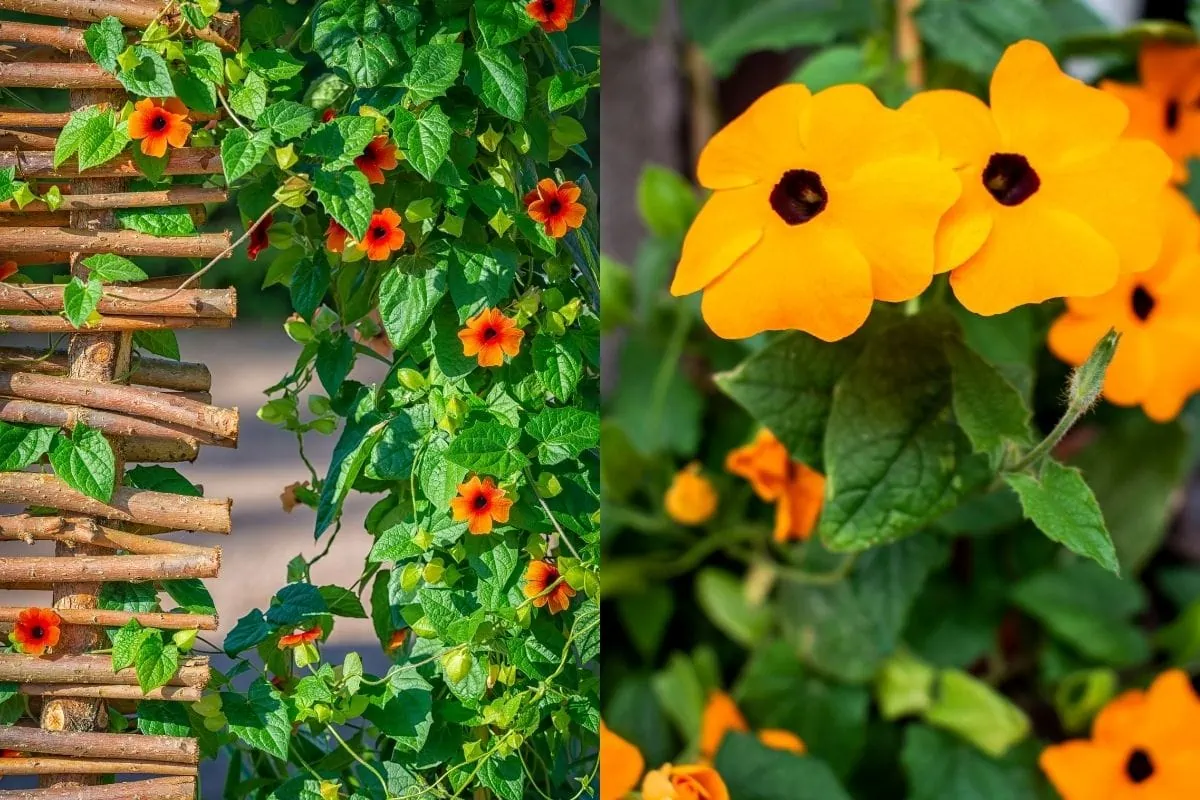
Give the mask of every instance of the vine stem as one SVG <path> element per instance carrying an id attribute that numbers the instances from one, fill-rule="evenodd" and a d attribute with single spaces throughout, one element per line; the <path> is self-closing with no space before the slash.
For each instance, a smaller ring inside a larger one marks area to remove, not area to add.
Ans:
<path id="1" fill-rule="evenodd" d="M 225 110 L 229 114 L 231 119 L 241 128 L 249 133 L 251 133 L 250 129 L 243 123 L 234 111 L 230 107 L 225 96 L 221 91 L 217 91 L 217 96 Z"/>
<path id="2" fill-rule="evenodd" d="M 558 522 L 548 505 L 537 491 L 536 482 L 533 477 L 531 470 L 527 465 L 524 470 L 526 476 L 543 510 L 547 515 L 555 529 L 559 537 L 559 541 L 565 544 L 575 558 L 581 561 L 583 561 L 578 552 L 565 534 L 564 530 Z"/>

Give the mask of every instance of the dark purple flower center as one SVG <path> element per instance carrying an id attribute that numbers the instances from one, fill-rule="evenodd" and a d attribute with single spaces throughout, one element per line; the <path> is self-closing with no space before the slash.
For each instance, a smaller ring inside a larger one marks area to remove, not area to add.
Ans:
<path id="1" fill-rule="evenodd" d="M 1132 308 L 1135 315 L 1140 321 L 1146 321 L 1154 310 L 1156 304 L 1156 300 L 1143 286 L 1139 285 L 1135 289 L 1132 295 L 1131 302 Z"/>
<path id="2" fill-rule="evenodd" d="M 489 341 L 499 336 L 499 331 L 495 327 L 489 326 L 484 329 L 483 333 L 483 337 L 485 341 Z"/>
<path id="3" fill-rule="evenodd" d="M 1138 748 L 1131 753 L 1125 765 L 1125 771 L 1130 780 L 1135 784 L 1139 784 L 1150 778 L 1154 772 L 1154 765 L 1145 749 Z"/>
<path id="4" fill-rule="evenodd" d="M 1002 205 L 1011 206 L 1019 205 L 1031 197 L 1040 188 L 1040 178 L 1023 155 L 1009 153 L 995 153 L 990 158 L 982 174 L 983 183 L 992 196 Z"/>
<path id="5" fill-rule="evenodd" d="M 541 4 L 543 12 L 548 15 L 552 15 L 556 11 L 557 5 L 556 0 L 542 0 Z"/>
<path id="6" fill-rule="evenodd" d="M 770 203 L 775 212 L 789 225 L 795 226 L 810 221 L 825 209 L 828 201 L 828 194 L 818 174 L 805 168 L 785 172 L 770 194 Z"/>
<path id="7" fill-rule="evenodd" d="M 1167 103 L 1165 109 L 1165 118 L 1164 120 L 1166 129 L 1170 132 L 1175 131 L 1179 124 L 1180 104 L 1178 100 L 1172 98 Z"/>
<path id="8" fill-rule="evenodd" d="M 41 639 L 46 636 L 46 632 L 44 628 L 40 625 L 36 625 L 31 628 L 30 633 L 34 639 Z"/>
<path id="9" fill-rule="evenodd" d="M 156 131 L 164 131 L 168 126 L 168 120 L 165 114 L 162 111 L 155 113 L 151 123 L 151 128 Z"/>
<path id="10" fill-rule="evenodd" d="M 556 215 L 562 212 L 562 203 L 557 197 L 547 203 L 547 209 L 550 215 Z"/>
<path id="11" fill-rule="evenodd" d="M 475 509 L 482 510 L 487 508 L 489 504 L 489 500 L 487 496 L 481 493 L 477 494 L 472 504 Z"/>
<path id="12" fill-rule="evenodd" d="M 388 234 L 388 229 L 382 225 L 377 225 L 372 228 L 370 233 L 372 238 L 377 240 L 386 238 Z"/>

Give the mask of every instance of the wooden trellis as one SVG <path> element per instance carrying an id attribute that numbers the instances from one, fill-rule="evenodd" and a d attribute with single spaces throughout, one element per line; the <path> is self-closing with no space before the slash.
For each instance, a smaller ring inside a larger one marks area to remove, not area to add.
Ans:
<path id="1" fill-rule="evenodd" d="M 119 486 L 109 503 L 97 502 L 46 472 L 0 473 L 0 503 L 57 510 L 56 515 L 0 515 L 0 540 L 55 541 L 54 557 L 0 557 L 0 589 L 47 591 L 63 623 L 61 641 L 52 656 L 0 655 L 0 682 L 16 683 L 40 711 L 40 727 L 0 727 L 0 749 L 21 754 L 0 760 L 0 775 L 40 775 L 41 789 L 0 791 L 4 800 L 190 800 L 196 794 L 199 754 L 195 739 L 105 732 L 108 707 L 126 711 L 145 699 L 196 702 L 210 679 L 207 658 L 186 658 L 166 685 L 144 695 L 132 669 L 114 673 L 110 656 L 88 654 L 100 646 L 102 631 L 134 621 L 162 630 L 215 630 L 216 616 L 178 613 L 137 613 L 97 609 L 102 583 L 216 577 L 221 550 L 157 538 L 156 534 L 177 531 L 229 534 L 231 501 L 177 495 Z M 69 428 L 81 422 L 106 434 L 118 459 L 118 477 L 126 464 L 193 461 L 200 445 L 236 446 L 238 411 L 211 405 L 211 376 L 205 365 L 131 356 L 132 335 L 137 331 L 230 327 L 237 311 L 234 291 L 182 288 L 185 276 L 106 289 L 98 322 L 79 332 L 63 317 L 63 286 L 0 286 L 0 332 L 64 334 L 67 348 L 49 355 L 40 349 L 0 346 L 0 420 Z M 224 188 L 196 185 L 130 192 L 127 181 L 139 174 L 128 154 L 81 173 L 72 159 L 56 169 L 51 160 L 57 135 L 70 115 L 0 107 L 0 168 L 15 167 L 18 176 L 43 190 L 56 183 L 64 189 L 62 205 L 0 203 L 0 260 L 28 264 L 68 264 L 71 274 L 86 278 L 85 256 L 96 253 L 213 259 L 228 252 L 229 232 L 165 238 L 117 228 L 115 209 L 186 206 L 202 221 L 204 204 L 225 201 Z M 98 104 L 120 107 L 128 100 L 118 81 L 89 60 L 81 33 L 91 23 L 113 15 L 128 29 L 144 29 L 157 19 L 173 27 L 179 23 L 179 6 L 144 0 L 0 0 L 0 10 L 66 20 L 52 24 L 0 20 L 0 86 L 65 89 L 71 110 Z M 217 149 L 187 147 L 170 151 L 165 175 L 218 176 L 222 170 Z M 240 40 L 237 14 L 218 14 L 206 29 L 187 34 L 233 50 Z M 23 610 L 0 602 L 0 636 Z M 97 785 L 105 775 L 140 776 L 111 785 Z"/>

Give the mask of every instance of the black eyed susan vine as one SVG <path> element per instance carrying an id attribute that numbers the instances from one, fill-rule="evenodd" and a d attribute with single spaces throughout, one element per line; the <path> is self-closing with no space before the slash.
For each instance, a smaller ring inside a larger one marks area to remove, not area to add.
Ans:
<path id="1" fill-rule="evenodd" d="M 1196 647 L 1200 572 L 1188 552 L 1184 476 L 1198 464 L 1193 438 L 1200 381 L 1200 222 L 1194 173 L 1200 145 L 1195 102 L 1196 34 L 1185 26 L 1159 21 L 1111 32 L 1081 4 L 1023 3 L 1019 21 L 1000 8 L 947 2 L 898 3 L 881 17 L 830 9 L 800 25 L 766 5 L 680 2 L 682 24 L 708 68 L 727 76 L 742 55 L 767 46 L 816 46 L 838 37 L 703 143 L 694 174 L 703 194 L 668 169 L 648 168 L 638 194 L 650 238 L 638 255 L 636 275 L 606 261 L 604 326 L 622 332 L 621 381 L 604 408 L 605 606 L 621 633 L 606 640 L 603 670 L 622 676 L 606 696 L 602 732 L 604 800 L 863 798 L 1189 796 L 1200 791 L 1197 772 L 1178 766 L 1200 750 Z M 1092 86 L 1064 70 L 1065 59 L 1083 53 L 1112 59 Z M 618 10 L 630 29 L 648 31 L 654 14 Z"/>
<path id="2" fill-rule="evenodd" d="M 324 0 L 313 4 L 261 4 L 244 17 L 240 47 L 179 34 L 208 24 L 218 10 L 204 3 L 171 4 L 130 43 L 119 19 L 106 17 L 83 34 L 90 55 L 134 97 L 126 107 L 96 106 L 73 112 L 57 142 L 55 163 L 74 157 L 83 168 L 129 158 L 141 181 L 172 190 L 209 179 L 180 177 L 179 161 L 198 148 L 213 148 L 247 231 L 228 244 L 267 264 L 265 284 L 288 286 L 296 313 L 285 325 L 302 354 L 270 392 L 260 418 L 296 434 L 303 465 L 283 504 L 300 521 L 308 508 L 322 555 L 292 562 L 276 595 L 232 627 L 221 648 L 234 664 L 196 704 L 172 704 L 153 719 L 111 713 L 109 725 L 197 738 L 205 757 L 227 750 L 232 763 L 220 796 L 264 800 L 307 798 L 591 797 L 599 770 L 598 387 L 599 351 L 598 200 L 586 176 L 593 165 L 582 120 L 598 89 L 599 51 L 571 34 L 589 12 L 588 3 L 457 0 L 391 5 L 368 0 Z M 321 650 L 339 618 L 370 618 L 388 669 L 368 672 L 359 652 L 331 664 Z M 360 578 L 353 586 L 316 586 L 309 570 L 344 537 L 374 540 Z M 68 317 L 86 327 L 105 296 L 121 291 L 96 277 L 69 283 Z M 141 668 L 146 646 L 205 651 L 193 637 L 147 645 L 141 631 L 115 631 L 113 654 Z M 192 218 L 169 210 L 118 216 L 127 229 L 190 233 Z M 56 204 L 56 191 L 7 171 L 4 200 Z M 53 651 L 49 628 L 30 616 L 11 645 L 30 654 Z M 333 461 L 323 474 L 303 456 L 306 436 L 337 435 Z M 375 496 L 364 527 L 342 525 L 342 507 L 351 491 Z M 115 608 L 144 609 L 151 600 L 122 585 L 108 592 Z M 360 359 L 383 364 L 385 379 L 367 386 L 351 374 Z M 136 341 L 145 351 L 179 357 L 170 336 Z M 105 260 L 114 280 L 133 280 L 134 262 Z M 4 695 L 6 721 L 21 715 L 20 697 Z M 4 264 L 4 278 L 21 282 L 19 264 Z M 193 283 L 225 253 L 199 263 Z M 147 691 L 161 686 L 161 670 L 142 682 Z"/>

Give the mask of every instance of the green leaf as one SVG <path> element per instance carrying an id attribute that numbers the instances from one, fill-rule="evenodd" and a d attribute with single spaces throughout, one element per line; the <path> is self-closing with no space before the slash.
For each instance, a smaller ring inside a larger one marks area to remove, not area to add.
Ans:
<path id="1" fill-rule="evenodd" d="M 941 671 L 938 676 L 933 705 L 924 712 L 924 719 L 931 724 L 957 734 L 993 757 L 1001 757 L 1030 734 L 1030 720 L 1018 706 L 984 682 L 964 672 L 950 669 Z"/>
<path id="2" fill-rule="evenodd" d="M 993 464 L 998 465 L 1009 449 L 1032 444 L 1031 413 L 1019 391 L 994 367 L 961 342 L 953 342 L 947 350 L 953 372 L 953 408 L 957 422 L 971 442 L 976 452 L 989 456 Z"/>
<path id="3" fill-rule="evenodd" d="M 221 160 L 227 182 L 232 183 L 249 172 L 261 163 L 272 143 L 270 134 L 265 131 L 257 131 L 252 134 L 241 128 L 235 128 L 229 132 L 221 142 Z"/>
<path id="4" fill-rule="evenodd" d="M 136 660 L 143 641 L 157 631 L 144 628 L 135 620 L 131 620 L 113 634 L 112 657 L 112 668 L 115 673 L 133 666 Z"/>
<path id="5" fill-rule="evenodd" d="M 880 69 L 869 63 L 863 48 L 856 45 L 839 45 L 822 49 L 806 59 L 803 63 L 791 76 L 788 82 L 803 84 L 814 93 L 838 84 L 857 83 L 872 83 Z"/>
<path id="6" fill-rule="evenodd" d="M 319 168 L 314 175 L 314 187 L 318 198 L 325 210 L 356 239 L 361 239 L 365 235 L 374 211 L 374 198 L 366 176 L 357 170 L 330 171 Z"/>
<path id="7" fill-rule="evenodd" d="M 434 42 L 420 47 L 413 53 L 411 64 L 404 79 L 404 85 L 408 88 L 407 101 L 415 106 L 444 95 L 449 88 L 454 85 L 462 69 L 464 45 L 458 42 Z"/>
<path id="8" fill-rule="evenodd" d="M 223 646 L 226 653 L 232 657 L 257 646 L 271 635 L 271 631 L 261 611 L 254 609 L 239 620 L 232 631 L 226 636 Z"/>
<path id="9" fill-rule="evenodd" d="M 58 167 L 77 152 L 84 131 L 91 121 L 97 119 L 107 112 L 96 106 L 86 106 L 73 112 L 56 140 L 52 161 L 54 168 Z"/>
<path id="10" fill-rule="evenodd" d="M 373 451 L 366 473 L 369 477 L 385 480 L 407 480 L 411 477 L 412 469 L 426 437 L 436 426 L 432 409 L 426 404 L 397 411 L 398 416 L 388 422 L 383 435 Z"/>
<path id="11" fill-rule="evenodd" d="M 751 647 L 765 635 L 771 624 L 771 610 L 767 605 L 750 600 L 746 595 L 746 587 L 741 579 L 726 571 L 715 567 L 706 567 L 697 574 L 695 582 L 696 600 L 711 622 L 734 641 L 745 647 Z"/>
<path id="12" fill-rule="evenodd" d="M 409 163 L 428 181 L 433 181 L 436 173 L 449 155 L 453 131 L 449 118 L 438 104 L 434 103 L 416 114 L 398 107 L 393 117 L 393 128 L 397 145 Z"/>
<path id="13" fill-rule="evenodd" d="M 139 684 L 144 694 L 169 683 L 177 670 L 179 663 L 179 649 L 174 643 L 164 643 L 161 631 L 149 631 L 150 635 L 143 638 L 136 652 L 134 666 Z"/>
<path id="14" fill-rule="evenodd" d="M 22 470 L 38 461 L 49 452 L 54 438 L 58 432 L 58 428 L 37 426 L 0 421 L 0 472 L 10 472 Z"/>
<path id="15" fill-rule="evenodd" d="M 1131 667 L 1145 662 L 1151 656 L 1145 633 L 1132 620 L 1145 609 L 1147 602 L 1144 590 L 1135 582 L 1119 578 L 1088 562 L 1077 562 L 1055 570 L 1042 572 L 1020 582 L 1012 591 L 1012 599 L 1023 610 L 1043 623 L 1053 635 L 1087 657 L 1115 667 Z"/>
<path id="16" fill-rule="evenodd" d="M 287 761 L 290 743 L 291 727 L 286 707 L 280 695 L 265 678 L 260 678 L 251 685 L 246 695 L 235 692 L 221 692 L 222 710 L 227 719 L 230 732 L 248 745 L 283 760 Z"/>
<path id="17" fill-rule="evenodd" d="M 559 401 L 568 402 L 575 391 L 583 374 L 582 354 L 566 340 L 539 332 L 534 338 L 531 350 L 535 370 L 544 387 Z"/>
<path id="18" fill-rule="evenodd" d="M 508 298 L 518 269 L 518 260 L 514 252 L 492 246 L 486 248 L 463 243 L 454 247 L 449 256 L 450 264 L 448 278 L 449 290 L 457 309 L 460 321 L 464 322 L 486 308 L 501 307 Z"/>
<path id="19" fill-rule="evenodd" d="M 951 371 L 944 349 L 947 341 L 955 341 L 953 324 L 941 317 L 908 319 L 876 335 L 844 376 L 835 393 L 827 425 L 825 445 L 826 498 L 819 529 L 823 540 L 832 550 L 860 550 L 908 536 L 950 509 L 966 494 L 989 477 L 985 461 L 971 452 L 970 444 L 953 421 Z"/>
<path id="20" fill-rule="evenodd" d="M 247 74 L 242 84 L 234 87 L 230 90 L 228 101 L 233 111 L 245 119 L 256 120 L 266 107 L 269 91 L 266 81 L 261 75 L 252 72 Z"/>
<path id="21" fill-rule="evenodd" d="M 489 789 L 501 800 L 523 800 L 526 796 L 524 792 L 525 774 L 520 754 L 512 753 L 506 756 L 493 755 L 487 759 L 479 773 L 479 782 Z"/>
<path id="22" fill-rule="evenodd" d="M 345 618 L 366 619 L 367 615 L 358 596 L 346 588 L 336 585 L 326 585 L 319 588 L 320 595 L 324 600 L 328 609 L 328 613 Z"/>
<path id="23" fill-rule="evenodd" d="M 748 411 L 752 417 L 766 427 L 786 446 L 793 457 L 819 471 L 824 467 L 823 453 L 826 427 L 833 404 L 833 391 L 838 382 L 858 357 L 867 339 L 861 334 L 833 343 L 823 342 L 805 333 L 795 332 L 780 337 L 730 371 L 717 374 L 714 379 L 718 387 Z"/>
<path id="24" fill-rule="evenodd" d="M 102 432 L 77 423 L 71 434 L 58 436 L 50 452 L 50 462 L 56 474 L 72 488 L 104 503 L 110 502 L 115 487 L 116 467 L 114 454 L 110 445 Z"/>
<path id="25" fill-rule="evenodd" d="M 1092 492 L 1077 469 L 1067 467 L 1049 459 L 1043 466 L 1040 478 L 1025 474 L 1008 474 L 1003 478 L 1018 495 L 1025 514 L 1047 537 L 1063 545 L 1073 552 L 1092 560 L 1114 573 L 1119 573 L 1119 565 L 1113 543 L 1106 528 L 1100 508 Z"/>
<path id="26" fill-rule="evenodd" d="M 91 58 L 107 72 L 115 74 L 117 70 L 117 57 L 127 46 L 122 25 L 116 17 L 107 16 L 99 22 L 93 24 L 84 31 L 83 37 L 85 45 Z"/>
<path id="27" fill-rule="evenodd" d="M 148 276 L 143 270 L 131 261 L 123 257 L 111 254 L 95 254 L 83 259 L 83 265 L 88 268 L 90 277 L 98 280 L 103 283 L 126 282 L 137 282 L 146 280 Z"/>
<path id="28" fill-rule="evenodd" d="M 968 743 L 923 725 L 915 724 L 907 726 L 901 758 L 910 788 L 909 800 L 1026 800 L 1045 796 L 1032 763 L 1021 763 L 1016 754 L 1001 760 L 990 758 Z"/>
<path id="29" fill-rule="evenodd" d="M 457 494 L 457 487 L 465 478 L 466 470 L 449 462 L 445 455 L 450 445 L 448 438 L 444 436 L 433 436 L 419 459 L 418 478 L 421 490 L 427 500 L 436 508 L 448 508 L 450 502 Z"/>
<path id="30" fill-rule="evenodd" d="M 600 438 L 599 417 L 594 413 L 571 407 L 547 409 L 534 416 L 528 424 L 526 430 L 538 443 L 538 460 L 544 465 L 553 465 L 569 459 L 577 458 L 586 450 L 598 447 Z"/>
<path id="31" fill-rule="evenodd" d="M 731 797 L 742 800 L 851 800 L 849 796 L 827 765 L 818 758 L 768 748 L 749 734 L 731 733 L 724 738 L 713 765 L 726 784 Z"/>
<path id="32" fill-rule="evenodd" d="M 276 134 L 282 142 L 302 136 L 311 129 L 316 119 L 316 111 L 310 107 L 290 100 L 282 100 L 268 105 L 255 121 L 259 128 L 269 130 Z"/>
<path id="33" fill-rule="evenodd" d="M 100 281 L 94 278 L 85 282 L 78 276 L 74 276 L 64 289 L 64 314 L 74 327 L 79 328 L 85 325 L 96 311 L 103 292 Z"/>
<path id="34" fill-rule="evenodd" d="M 202 79 L 217 85 L 224 85 L 225 81 L 224 66 L 224 59 L 220 49 L 215 43 L 204 41 L 188 41 L 183 44 L 184 60 L 190 73 Z"/>
<path id="35" fill-rule="evenodd" d="M 190 578 L 161 581 L 161 585 L 163 589 L 182 610 L 192 614 L 216 614 L 215 602 L 208 590 L 199 579 Z"/>
<path id="36" fill-rule="evenodd" d="M 399 746 L 410 752 L 420 752 L 427 740 L 433 724 L 432 704 L 432 686 L 415 671 L 394 673 L 388 682 L 384 703 L 377 705 L 372 705 L 363 715 L 377 726 L 382 734 L 396 741 Z"/>
<path id="37" fill-rule="evenodd" d="M 134 333 L 133 340 L 136 346 L 150 353 L 164 357 L 172 360 L 179 361 L 181 356 L 176 336 L 174 330 L 165 330 L 161 331 L 138 331 Z"/>
<path id="38" fill-rule="evenodd" d="M 472 89 L 477 92 L 487 107 L 509 119 L 519 122 L 524 116 L 527 100 L 527 86 L 528 80 L 522 65 L 514 60 L 507 50 L 499 49 L 493 50 L 482 49 L 472 52 L 472 64 L 468 76 L 468 82 Z"/>
<path id="39" fill-rule="evenodd" d="M 117 156 L 129 142 L 128 126 L 127 122 L 118 122 L 116 115 L 110 109 L 90 118 L 80 132 L 76 144 L 78 166 L 80 170 L 85 170 L 102 164 Z"/>
<path id="40" fill-rule="evenodd" d="M 137 705 L 138 730 L 145 735 L 188 737 L 192 734 L 191 722 L 184 704 L 168 701 L 141 700 Z"/>
<path id="41" fill-rule="evenodd" d="M 530 463 L 518 447 L 521 433 L 518 429 L 498 423 L 485 422 L 475 424 L 459 433 L 451 442 L 445 454 L 446 460 L 471 472 L 503 478 L 507 478 L 519 472 Z"/>
<path id="42" fill-rule="evenodd" d="M 349 167 L 375 137 L 376 124 L 374 117 L 343 115 L 329 122 L 319 125 L 305 143 L 303 152 L 308 155 L 316 156 L 325 170 L 334 170 Z"/>
<path id="43" fill-rule="evenodd" d="M 384 427 L 378 414 L 374 410 L 371 389 L 364 388 L 360 393 L 342 434 L 334 450 L 328 474 L 322 487 L 315 523 L 315 537 L 319 537 L 339 516 L 347 494 L 364 467 L 376 443 L 383 434 Z"/>
<path id="44" fill-rule="evenodd" d="M 169 70 L 165 60 L 160 54 L 148 46 L 139 44 L 133 47 L 133 55 L 136 60 L 135 65 L 132 69 L 120 68 L 117 73 L 117 78 L 126 89 L 132 93 L 146 98 L 166 98 L 174 95 L 174 90 Z"/>
<path id="45" fill-rule="evenodd" d="M 147 209 L 119 209 L 114 213 L 119 224 L 123 228 L 162 237 L 186 236 L 196 232 L 194 220 L 188 208 L 183 206 L 170 206 Z"/>
<path id="46" fill-rule="evenodd" d="M 384 276 L 379 288 L 379 309 L 384 329 L 394 349 L 403 352 L 417 334 L 423 332 L 432 313 L 447 291 L 446 271 L 427 264 L 411 256 L 402 256 Z"/>
<path id="47" fill-rule="evenodd" d="M 644 168 L 637 187 L 637 203 L 640 214 L 649 229 L 657 236 L 681 241 L 700 207 L 692 184 L 675 170 L 653 164 Z"/>
<path id="48" fill-rule="evenodd" d="M 522 38 L 535 27 L 536 23 L 525 10 L 523 3 L 515 3 L 510 0 L 476 0 L 474 7 L 476 25 L 480 40 L 485 48 L 496 48 Z"/>
<path id="49" fill-rule="evenodd" d="M 342 70 L 355 86 L 365 88 L 377 86 L 391 68 L 398 64 L 399 58 L 388 23 L 388 14 L 378 0 L 322 0 L 313 11 L 313 45 L 318 53 L 330 67 Z"/>
<path id="50" fill-rule="evenodd" d="M 304 62 L 297 59 L 285 50 L 278 48 L 269 50 L 254 50 L 246 55 L 245 64 L 250 70 L 260 75 L 266 80 L 278 83 L 285 81 L 300 74 L 304 68 Z"/>

